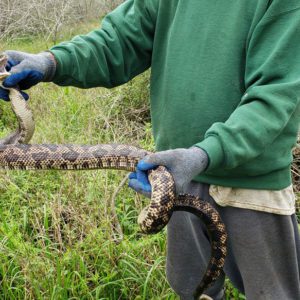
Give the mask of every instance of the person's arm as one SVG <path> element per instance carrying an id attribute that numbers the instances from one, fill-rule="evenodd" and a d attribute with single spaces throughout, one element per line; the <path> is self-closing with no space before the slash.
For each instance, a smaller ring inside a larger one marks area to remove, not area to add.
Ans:
<path id="1" fill-rule="evenodd" d="M 129 186 L 141 193 L 149 195 L 151 190 L 147 177 L 147 172 L 158 164 L 162 164 L 175 174 L 175 178 L 181 178 L 175 180 L 179 193 L 192 178 L 186 174 L 195 176 L 196 172 L 200 173 L 221 167 L 229 169 L 234 168 L 260 155 L 278 136 L 292 117 L 297 114 L 299 123 L 294 125 L 299 127 L 300 115 L 300 7 L 295 9 L 291 9 L 265 18 L 258 24 L 251 36 L 246 50 L 245 85 L 246 91 L 239 105 L 226 122 L 213 124 L 206 133 L 205 139 L 193 146 L 199 147 L 201 151 L 195 152 L 190 156 L 190 149 L 177 149 L 159 152 L 148 157 L 139 163 L 137 171 L 130 176 Z M 167 155 L 169 159 L 164 160 L 159 159 Z M 275 3 L 270 14 L 274 11 Z"/>
<path id="2" fill-rule="evenodd" d="M 102 27 L 93 31 L 89 34 L 75 37 L 72 41 L 62 43 L 52 48 L 50 51 L 37 54 L 31 54 L 18 51 L 6 51 L 5 53 L 8 57 L 8 61 L 7 70 L 11 71 L 11 76 L 7 77 L 3 83 L 3 88 L 9 88 L 17 86 L 22 90 L 27 89 L 42 81 L 52 81 L 61 86 L 71 85 L 83 88 L 99 86 L 112 87 L 119 85 L 126 82 L 149 67 L 151 63 L 152 47 L 155 29 L 156 15 L 158 8 L 159 0 L 128 0 L 118 7 L 105 18 L 102 23 Z M 8 100 L 9 96 L 7 90 L 0 87 L 0 99 Z M 28 95 L 22 92 L 24 98 L 28 99 Z"/>
<path id="3" fill-rule="evenodd" d="M 2 54 L 4 54 L 7 61 L 5 68 L 10 74 L 2 83 L 3 89 L 0 84 L 0 99 L 7 101 L 9 101 L 9 88 L 17 87 L 20 91 L 25 100 L 29 100 L 29 95 L 21 90 L 28 89 L 33 86 L 42 81 L 46 82 L 51 81 L 54 75 L 56 67 L 56 63 L 54 58 L 52 54 L 48 52 L 44 52 L 37 54 L 31 54 L 19 51 L 6 51 Z"/>
<path id="4" fill-rule="evenodd" d="M 84 88 L 100 86 L 108 87 L 112 87 L 123 84 L 150 67 L 151 62 L 152 50 L 155 29 L 156 15 L 159 0 L 128 0 L 104 18 L 102 23 L 102 27 L 89 33 L 90 34 L 75 37 L 72 41 L 62 43 L 49 50 L 54 54 L 57 63 L 57 67 L 55 76 L 52 80 L 59 85 L 72 85 Z"/>
<path id="5" fill-rule="evenodd" d="M 260 155 L 272 143 L 285 127 L 295 113 L 298 117 L 298 123 L 294 126 L 299 126 L 300 114 L 299 110 L 300 96 L 300 7 L 282 12 L 278 15 L 271 16 L 262 19 L 253 32 L 246 49 L 245 87 L 247 91 L 242 98 L 240 104 L 225 123 L 214 123 L 206 133 L 205 139 L 196 145 L 206 151 L 210 159 L 208 170 L 221 167 L 229 169 L 234 168 Z"/>

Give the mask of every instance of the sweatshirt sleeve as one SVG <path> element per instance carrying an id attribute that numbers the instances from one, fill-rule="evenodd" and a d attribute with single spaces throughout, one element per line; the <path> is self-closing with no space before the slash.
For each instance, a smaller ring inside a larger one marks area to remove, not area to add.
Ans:
<path id="1" fill-rule="evenodd" d="M 156 5 L 159 0 L 127 0 L 104 18 L 101 28 L 95 30 L 86 35 L 77 36 L 68 42 L 64 42 L 50 49 L 54 56 L 57 62 L 57 70 L 53 82 L 59 85 L 64 86 L 71 85 L 83 88 L 87 88 L 99 86 L 108 87 L 113 87 L 125 83 L 148 68 L 151 63 L 152 48 L 155 26 Z"/>
<path id="2" fill-rule="evenodd" d="M 299 114 L 300 84 L 300 7 L 271 17 L 263 18 L 254 30 L 249 40 L 246 51 L 245 82 L 245 92 L 238 106 L 225 123 L 214 123 L 205 134 L 205 139 L 196 145 L 206 151 L 210 158 L 210 164 L 208 170 L 219 168 L 231 169 L 247 162 L 263 153 L 265 149 L 273 143 L 290 121 L 294 114 Z M 299 126 L 299 115 L 296 119 L 298 123 L 292 126 Z"/>

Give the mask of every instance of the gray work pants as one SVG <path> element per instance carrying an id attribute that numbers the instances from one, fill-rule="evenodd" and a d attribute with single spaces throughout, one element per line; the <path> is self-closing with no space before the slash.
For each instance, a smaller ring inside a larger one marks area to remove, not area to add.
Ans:
<path id="1" fill-rule="evenodd" d="M 199 196 L 212 204 L 218 211 L 226 226 L 229 238 L 228 243 L 228 251 L 224 271 L 238 290 L 246 295 L 247 300 L 300 300 L 300 243 L 298 227 L 295 215 L 291 216 L 284 216 L 244 209 L 218 206 L 208 193 L 209 185 L 192 182 L 185 192 Z M 169 283 L 182 300 L 192 300 L 194 290 L 205 272 L 210 254 L 210 243 L 205 229 L 199 218 L 187 212 L 175 212 L 168 225 L 167 276 Z M 224 275 L 211 287 L 204 293 L 216 300 L 223 299 L 224 293 L 223 289 Z"/>

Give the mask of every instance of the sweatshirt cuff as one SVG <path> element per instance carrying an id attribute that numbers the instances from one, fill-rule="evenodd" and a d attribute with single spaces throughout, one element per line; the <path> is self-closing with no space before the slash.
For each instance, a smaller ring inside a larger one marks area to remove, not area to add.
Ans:
<path id="1" fill-rule="evenodd" d="M 45 56 L 45 63 L 44 63 L 46 70 L 42 81 L 47 82 L 51 82 L 53 79 L 56 72 L 56 68 L 57 64 L 56 60 L 53 54 L 49 51 L 45 51 L 40 53 L 44 58 Z"/>
<path id="2" fill-rule="evenodd" d="M 53 55 L 56 62 L 56 71 L 52 80 L 54 83 L 59 84 L 63 83 L 64 76 L 66 73 L 67 75 L 69 70 L 67 70 L 65 66 L 68 66 L 68 68 L 73 65 L 73 61 L 72 60 L 73 58 L 71 54 L 65 50 L 59 48 L 59 46 L 55 46 L 55 47 L 50 49 L 49 52 Z"/>
<path id="3" fill-rule="evenodd" d="M 194 145 L 195 146 L 205 150 L 209 158 L 209 164 L 206 170 L 209 171 L 216 168 L 220 167 L 223 163 L 224 159 L 224 155 L 222 147 L 220 143 L 217 138 L 213 136 L 209 136 L 201 142 Z"/>

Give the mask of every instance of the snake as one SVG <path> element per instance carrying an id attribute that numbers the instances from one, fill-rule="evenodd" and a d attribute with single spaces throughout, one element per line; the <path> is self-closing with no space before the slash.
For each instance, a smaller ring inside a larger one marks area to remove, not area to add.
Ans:
<path id="1" fill-rule="evenodd" d="M 297 144 L 293 152 L 293 156 L 292 173 L 293 187 L 296 194 L 296 213 L 298 224 L 300 224 L 300 135 L 299 133 Z"/>
<path id="2" fill-rule="evenodd" d="M 88 145 L 66 144 L 29 144 L 35 129 L 33 114 L 29 107 L 28 102 L 24 100 L 18 88 L 9 88 L 9 96 L 12 110 L 16 116 L 19 126 L 15 132 L 0 140 L 0 169 L 11 170 L 77 170 L 112 169 L 134 171 L 139 161 L 151 152 L 131 145 L 119 144 L 106 144 Z M 162 230 L 168 223 L 174 211 L 185 211 L 195 214 L 205 225 L 209 236 L 211 247 L 211 255 L 205 272 L 194 292 L 194 300 L 198 299 L 205 290 L 222 274 L 227 250 L 227 235 L 225 226 L 217 210 L 208 203 L 196 196 L 185 194 L 176 195 L 175 184 L 171 174 L 164 165 L 149 172 L 149 180 L 152 188 L 150 204 L 142 209 L 138 217 L 138 223 L 142 232 L 148 234 L 156 233 Z M 8 58 L 5 54 L 0 54 L 0 82 L 11 74 L 5 70 Z"/>

